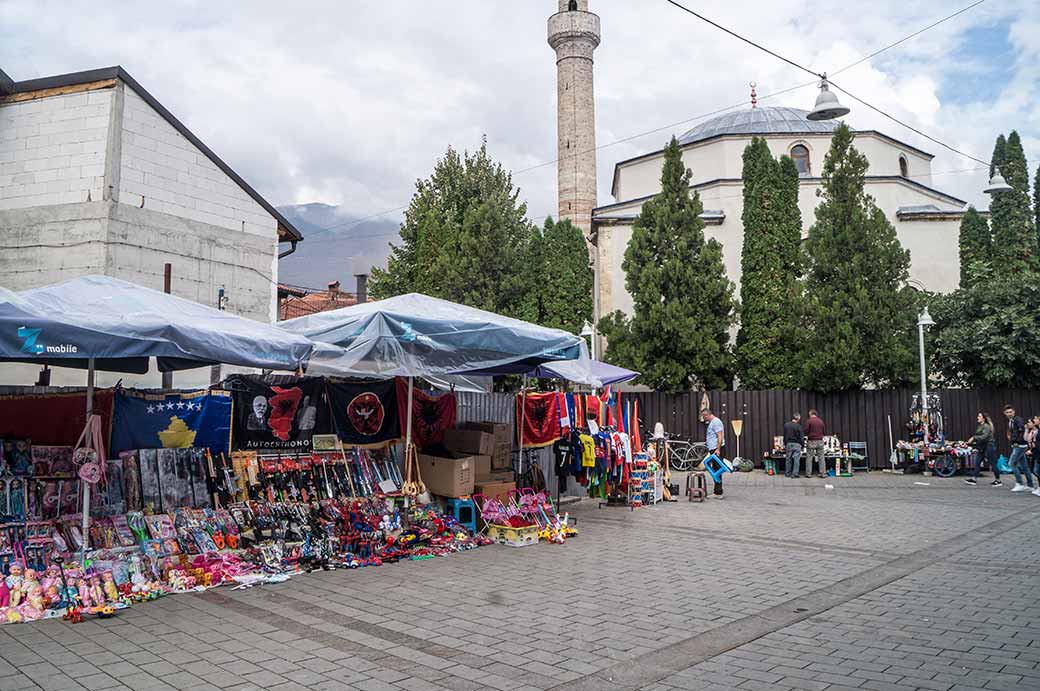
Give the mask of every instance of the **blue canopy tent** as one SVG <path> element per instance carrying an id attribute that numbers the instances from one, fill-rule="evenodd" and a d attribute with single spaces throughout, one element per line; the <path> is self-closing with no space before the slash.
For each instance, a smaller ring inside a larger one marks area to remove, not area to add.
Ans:
<path id="1" fill-rule="evenodd" d="M 523 374 L 544 363 L 579 359 L 586 351 L 585 343 L 579 336 L 429 296 L 413 293 L 295 318 L 278 324 L 282 328 L 336 348 L 319 345 L 307 366 L 308 374 L 348 375 L 384 378 L 399 376 L 408 378 L 410 408 L 415 377 L 442 377 L 446 375 L 476 375 Z M 407 416 L 406 449 L 411 447 L 411 416 Z"/>
<path id="2" fill-rule="evenodd" d="M 560 362 L 546 363 L 535 368 L 528 376 L 545 379 L 554 378 L 598 388 L 629 381 L 637 377 L 641 373 L 587 358 L 582 359 Z"/>
<path id="3" fill-rule="evenodd" d="M 138 373 L 148 372 L 150 358 L 154 356 L 161 371 L 195 368 L 220 363 L 271 369 L 297 370 L 305 365 L 314 345 L 307 339 L 261 323 L 111 277 L 93 275 L 18 293 L 0 288 L 0 360 L 87 369 L 87 407 L 88 430 L 92 423 L 95 370 Z M 86 550 L 89 524 L 89 483 L 84 483 L 83 539 Z"/>

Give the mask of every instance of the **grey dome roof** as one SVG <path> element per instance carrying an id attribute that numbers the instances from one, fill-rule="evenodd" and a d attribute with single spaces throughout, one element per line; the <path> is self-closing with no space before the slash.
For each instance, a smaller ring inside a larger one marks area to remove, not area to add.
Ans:
<path id="1" fill-rule="evenodd" d="M 799 109 L 784 107 L 761 107 L 724 114 L 706 121 L 689 130 L 678 138 L 679 144 L 689 144 L 722 135 L 811 134 L 821 133 L 830 134 L 838 125 L 838 120 L 811 121 L 807 119 L 808 111 Z"/>

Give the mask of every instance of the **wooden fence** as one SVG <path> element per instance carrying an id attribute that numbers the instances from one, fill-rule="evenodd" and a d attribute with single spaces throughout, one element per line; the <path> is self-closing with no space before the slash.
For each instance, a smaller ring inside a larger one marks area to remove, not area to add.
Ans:
<path id="1" fill-rule="evenodd" d="M 829 434 L 836 434 L 844 442 L 866 442 L 870 465 L 875 468 L 887 467 L 891 448 L 889 440 L 889 417 L 893 440 L 908 439 L 907 425 L 914 390 L 866 390 L 824 395 L 801 391 L 713 391 L 706 394 L 710 408 L 726 422 L 726 453 L 733 456 L 737 445 L 730 421 L 741 417 L 744 421 L 740 447 L 741 456 L 757 460 L 773 446 L 773 436 L 781 434 L 783 425 L 794 412 L 800 412 L 804 420 L 810 407 L 816 409 L 825 423 Z M 998 444 L 1003 454 L 1009 451 L 1004 428 L 1003 406 L 1009 402 L 1022 415 L 1040 414 L 1040 390 L 971 390 L 951 389 L 940 392 L 943 408 L 945 434 L 948 439 L 968 439 L 975 430 L 977 412 L 985 411 L 991 414 L 997 427 Z M 705 393 L 667 394 L 656 392 L 624 393 L 639 402 L 642 429 L 650 429 L 660 420 L 668 432 L 697 440 L 705 438 L 705 425 L 698 420 Z"/>

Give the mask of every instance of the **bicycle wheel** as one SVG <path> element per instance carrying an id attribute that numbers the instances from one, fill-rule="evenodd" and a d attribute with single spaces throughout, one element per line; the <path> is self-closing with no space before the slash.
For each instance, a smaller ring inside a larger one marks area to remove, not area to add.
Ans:
<path id="1" fill-rule="evenodd" d="M 696 463 L 691 453 L 692 445 L 685 443 L 677 443 L 675 444 L 669 444 L 668 450 L 669 458 L 669 464 L 672 469 L 679 472 L 689 472 Z"/>
<path id="2" fill-rule="evenodd" d="M 939 476 L 945 478 L 953 476 L 956 472 L 957 468 L 954 459 L 948 455 L 944 455 L 934 463 L 933 471 Z"/>

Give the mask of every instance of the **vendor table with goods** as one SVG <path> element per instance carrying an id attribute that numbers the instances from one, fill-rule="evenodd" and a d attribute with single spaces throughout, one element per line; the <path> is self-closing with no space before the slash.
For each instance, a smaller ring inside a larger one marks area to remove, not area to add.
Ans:
<path id="1" fill-rule="evenodd" d="M 849 476 L 853 474 L 854 461 L 862 461 L 863 457 L 850 453 L 848 444 L 842 444 L 838 436 L 830 435 L 824 437 L 825 448 L 824 461 L 828 467 L 827 473 L 842 476 Z M 763 454 L 763 469 L 769 474 L 775 474 L 784 470 L 786 457 L 782 436 L 774 436 L 772 449 Z M 807 448 L 803 445 L 802 454 L 800 458 L 798 471 L 800 474 L 808 456 Z M 811 467 L 810 472 L 816 472 Z"/>
<path id="2" fill-rule="evenodd" d="M 894 469 L 908 473 L 930 471 L 941 477 L 950 477 L 963 470 L 971 469 L 975 461 L 975 450 L 965 443 L 948 443 L 941 439 L 926 446 L 923 441 L 900 441 L 896 443 L 897 464 Z M 989 467 L 988 460 L 983 459 L 983 470 Z"/>

